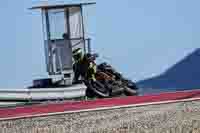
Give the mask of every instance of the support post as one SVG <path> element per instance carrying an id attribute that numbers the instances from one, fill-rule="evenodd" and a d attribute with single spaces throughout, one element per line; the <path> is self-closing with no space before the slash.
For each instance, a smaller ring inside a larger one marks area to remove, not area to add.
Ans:
<path id="1" fill-rule="evenodd" d="M 52 57 L 52 52 L 51 52 L 52 49 L 50 43 L 51 45 L 51 37 L 50 28 L 49 19 L 49 15 L 47 10 L 44 10 L 46 23 L 46 27 L 47 37 L 48 47 L 48 51 L 51 51 L 49 52 L 48 53 L 47 57 L 48 55 L 49 57 L 49 61 L 48 63 L 49 67 L 49 71 L 48 69 L 49 74 L 52 74 L 53 70 Z"/>
<path id="2" fill-rule="evenodd" d="M 86 44 L 85 40 L 86 42 L 85 38 L 85 34 L 84 23 L 83 10 L 82 6 L 80 6 L 81 18 L 82 18 L 81 22 L 82 20 L 82 31 L 83 37 L 82 35 L 83 39 L 84 49 L 84 53 L 86 53 Z"/>
<path id="3" fill-rule="evenodd" d="M 89 38 L 87 39 L 88 43 L 88 53 L 92 54 L 90 53 L 92 53 L 91 48 L 91 39 Z"/>

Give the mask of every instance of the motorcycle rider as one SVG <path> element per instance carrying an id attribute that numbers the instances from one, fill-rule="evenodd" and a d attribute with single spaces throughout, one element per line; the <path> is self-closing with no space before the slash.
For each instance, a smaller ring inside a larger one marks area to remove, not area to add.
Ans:
<path id="1" fill-rule="evenodd" d="M 97 70 L 97 66 L 95 62 L 97 55 L 96 57 L 94 53 L 94 55 L 88 54 L 87 55 L 88 68 L 87 73 L 87 79 L 89 80 L 96 81 L 95 75 L 96 75 Z"/>
<path id="2" fill-rule="evenodd" d="M 74 79 L 75 82 L 79 80 L 80 76 L 86 80 L 91 80 L 96 81 L 95 77 L 96 71 L 96 67 L 97 69 L 96 65 L 95 60 L 98 55 L 96 54 L 93 55 L 88 53 L 89 54 L 83 54 L 82 49 L 80 48 L 78 48 L 73 51 L 73 56 L 74 60 L 73 69 L 75 74 Z"/>
<path id="3" fill-rule="evenodd" d="M 79 78 L 81 77 L 79 76 L 84 77 L 85 75 L 83 72 L 82 64 L 83 62 L 83 58 L 84 56 L 81 49 L 82 48 L 78 48 L 74 50 L 73 53 L 74 65 L 73 63 L 74 77 L 74 82 L 78 82 Z"/>
<path id="4" fill-rule="evenodd" d="M 74 64 L 73 66 L 75 75 L 74 78 L 74 83 L 79 83 L 79 79 L 80 77 L 82 78 L 84 82 L 87 87 L 86 94 L 86 96 L 91 97 L 95 97 L 96 95 L 106 97 L 107 95 L 102 92 L 98 90 L 99 89 L 104 89 L 103 83 L 102 85 L 98 80 L 97 82 L 96 78 L 97 66 L 95 62 L 96 57 L 98 57 L 98 55 L 96 54 L 83 54 L 80 48 L 79 48 L 73 51 L 74 62 Z M 96 86 L 97 87 L 99 88 L 97 89 Z"/>

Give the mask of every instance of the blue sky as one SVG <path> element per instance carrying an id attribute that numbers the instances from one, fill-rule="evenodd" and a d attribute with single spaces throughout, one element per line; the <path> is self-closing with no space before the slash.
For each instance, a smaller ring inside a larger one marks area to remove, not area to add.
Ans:
<path id="1" fill-rule="evenodd" d="M 125 0 L 121 1 L 111 0 L 98 0 L 96 6 L 86 8 L 85 17 L 87 20 L 86 24 L 87 31 L 87 35 L 93 38 L 92 44 L 95 51 L 100 53 L 100 60 L 109 62 L 118 70 L 128 77 L 136 81 L 157 75 L 161 73 L 174 64 L 199 47 L 200 41 L 200 20 L 199 16 L 200 8 L 199 9 L 200 1 L 198 0 L 194 0 L 190 1 L 186 0 L 168 0 L 164 1 L 158 0 Z M 39 11 L 31 11 L 26 9 L 37 3 L 38 5 L 38 0 L 22 0 L 18 1 L 8 0 L 3 0 L 0 5 L 0 17 L 1 15 L 0 26 L 1 31 L 0 34 L 1 39 L 0 52 L 1 67 L 0 72 L 0 88 L 16 88 L 25 87 L 31 84 L 32 79 L 45 77 L 47 76 L 45 62 L 41 19 L 41 15 Z M 49 0 L 50 3 L 55 3 L 57 2 Z M 67 1 L 67 0 L 64 2 L 72 2 L 72 0 Z M 81 0 L 73 0 L 77 2 Z"/>

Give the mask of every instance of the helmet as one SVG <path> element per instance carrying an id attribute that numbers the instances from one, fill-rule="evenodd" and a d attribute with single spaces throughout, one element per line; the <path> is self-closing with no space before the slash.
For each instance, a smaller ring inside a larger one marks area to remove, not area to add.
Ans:
<path id="1" fill-rule="evenodd" d="M 73 58 L 76 60 L 80 59 L 82 56 L 82 49 L 80 48 L 78 48 L 74 50 L 73 53 Z"/>
<path id="2" fill-rule="evenodd" d="M 73 50 L 73 56 L 78 54 L 82 54 L 82 52 L 81 48 L 76 48 L 78 49 Z"/>
<path id="3" fill-rule="evenodd" d="M 98 54 L 94 53 L 96 54 L 92 54 L 88 53 L 87 56 L 88 60 L 92 61 L 96 60 L 96 59 L 98 56 Z"/>

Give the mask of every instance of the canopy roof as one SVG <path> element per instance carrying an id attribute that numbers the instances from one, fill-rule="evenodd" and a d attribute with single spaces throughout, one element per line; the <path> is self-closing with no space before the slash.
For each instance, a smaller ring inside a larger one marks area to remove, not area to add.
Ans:
<path id="1" fill-rule="evenodd" d="M 65 4 L 51 5 L 46 5 L 36 6 L 28 9 L 60 9 L 68 7 L 80 6 L 91 5 L 96 4 L 96 2 L 92 2 L 90 3 L 83 3 L 69 4 Z"/>

